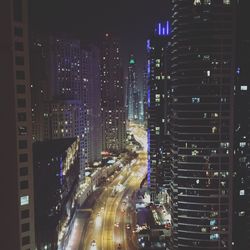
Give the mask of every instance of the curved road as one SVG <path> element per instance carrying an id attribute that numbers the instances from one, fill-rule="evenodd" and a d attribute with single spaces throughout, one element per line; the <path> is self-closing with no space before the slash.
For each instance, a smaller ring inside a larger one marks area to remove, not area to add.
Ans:
<path id="1" fill-rule="evenodd" d="M 88 225 L 86 234 L 83 239 L 84 245 L 83 250 L 115 250 L 119 249 L 119 243 L 122 250 L 132 250 L 137 249 L 136 244 L 136 238 L 132 231 L 135 227 L 135 217 L 133 201 L 132 200 L 134 191 L 138 189 L 142 180 L 146 174 L 146 169 L 147 155 L 145 151 L 140 151 L 136 161 L 130 168 L 126 168 L 110 183 L 106 186 L 103 192 L 97 200 L 90 219 L 90 223 Z M 115 195 L 112 191 L 118 184 L 122 182 L 123 186 Z M 94 239 L 96 246 L 91 246 Z"/>

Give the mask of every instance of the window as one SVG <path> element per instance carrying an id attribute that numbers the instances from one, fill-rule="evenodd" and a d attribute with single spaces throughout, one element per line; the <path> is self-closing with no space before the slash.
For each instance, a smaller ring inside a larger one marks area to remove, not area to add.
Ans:
<path id="1" fill-rule="evenodd" d="M 212 127 L 212 132 L 213 134 L 217 132 L 217 127 L 213 126 L 215 127 Z"/>
<path id="2" fill-rule="evenodd" d="M 14 20 L 17 21 L 22 21 L 22 0 L 13 0 L 14 17 Z"/>
<path id="3" fill-rule="evenodd" d="M 160 94 L 156 94 L 155 97 L 155 102 L 160 102 Z"/>
<path id="4" fill-rule="evenodd" d="M 27 140 L 19 140 L 19 149 L 26 149 L 27 147 Z"/>
<path id="5" fill-rule="evenodd" d="M 25 78 L 25 72 L 23 71 L 16 71 L 16 79 L 19 80 L 24 80 Z"/>
<path id="6" fill-rule="evenodd" d="M 20 37 L 24 36 L 23 35 L 23 29 L 20 27 L 16 27 L 15 26 L 14 31 L 15 36 Z"/>
<path id="7" fill-rule="evenodd" d="M 22 112 L 23 113 L 18 113 L 18 120 L 19 122 L 23 122 L 26 121 L 26 113 Z"/>
<path id="8" fill-rule="evenodd" d="M 28 182 L 26 179 L 25 181 L 21 181 L 20 184 L 20 189 L 27 189 L 29 187 Z"/>
<path id="9" fill-rule="evenodd" d="M 26 205 L 30 204 L 29 203 L 29 196 L 27 195 L 23 196 L 21 196 L 20 199 L 20 204 L 21 206 Z"/>
<path id="10" fill-rule="evenodd" d="M 30 237 L 28 236 L 26 236 L 22 238 L 22 246 L 27 245 L 30 243 Z"/>
<path id="11" fill-rule="evenodd" d="M 192 103 L 200 103 L 200 98 L 198 97 L 193 97 L 192 99 Z"/>
<path id="12" fill-rule="evenodd" d="M 28 167 L 21 167 L 19 171 L 20 172 L 20 176 L 27 176 L 28 174 Z"/>
<path id="13" fill-rule="evenodd" d="M 30 230 L 30 224 L 29 223 L 25 223 L 21 225 L 21 228 L 22 232 L 26 232 Z"/>
<path id="14" fill-rule="evenodd" d="M 245 190 L 240 190 L 239 194 L 240 196 L 244 196 L 245 194 Z"/>
<path id="15" fill-rule="evenodd" d="M 19 157 L 19 161 L 22 162 L 27 162 L 28 160 L 28 154 L 24 153 L 26 154 L 20 154 Z"/>
<path id="16" fill-rule="evenodd" d="M 27 208 L 26 210 L 22 210 L 21 213 L 21 219 L 24 219 L 29 218 L 29 211 Z"/>
<path id="17" fill-rule="evenodd" d="M 15 50 L 18 51 L 23 51 L 24 50 L 23 43 L 21 42 L 15 42 Z"/>
<path id="18" fill-rule="evenodd" d="M 16 88 L 17 93 L 20 94 L 24 94 L 26 89 L 25 85 L 17 85 Z"/>
<path id="19" fill-rule="evenodd" d="M 201 1 L 199 0 L 194 0 L 194 3 L 192 4 L 196 5 L 200 5 L 201 3 Z"/>
<path id="20" fill-rule="evenodd" d="M 239 145 L 242 149 L 243 148 L 246 146 L 246 142 L 240 142 Z"/>
<path id="21" fill-rule="evenodd" d="M 230 0 L 223 0 L 223 2 L 225 5 L 229 5 L 230 4 Z"/>
<path id="22" fill-rule="evenodd" d="M 210 236 L 210 240 L 218 240 L 219 238 L 219 234 L 217 233 L 212 234 Z"/>
<path id="23" fill-rule="evenodd" d="M 17 102 L 18 107 L 21 108 L 25 108 L 26 106 L 26 100 L 24 99 L 18 99 Z"/>
<path id="24" fill-rule="evenodd" d="M 15 61 L 16 65 L 24 65 L 24 57 L 20 56 L 16 56 Z"/>
<path id="25" fill-rule="evenodd" d="M 156 134 L 157 135 L 161 134 L 160 133 L 160 127 L 157 127 L 155 128 Z"/>
<path id="26" fill-rule="evenodd" d="M 241 85 L 241 90 L 245 91 L 249 88 L 248 87 L 247 85 Z"/>
<path id="27" fill-rule="evenodd" d="M 27 135 L 27 127 L 24 126 L 20 126 L 18 129 L 18 131 L 19 135 L 24 136 L 22 135 Z"/>

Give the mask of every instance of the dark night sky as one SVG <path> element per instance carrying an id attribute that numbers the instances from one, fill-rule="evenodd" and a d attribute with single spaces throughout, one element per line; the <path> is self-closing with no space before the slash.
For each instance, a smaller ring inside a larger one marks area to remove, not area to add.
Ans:
<path id="1" fill-rule="evenodd" d="M 147 38 L 154 28 L 154 24 L 159 20 L 165 20 L 169 18 L 169 4 L 170 0 L 30 0 L 30 18 L 33 29 L 38 30 L 52 32 L 52 31 L 69 33 L 90 41 L 98 41 L 104 33 L 109 32 L 116 34 L 121 38 L 122 53 L 123 61 L 126 66 L 130 50 L 137 56 L 138 67 L 141 72 L 145 58 L 145 43 Z"/>

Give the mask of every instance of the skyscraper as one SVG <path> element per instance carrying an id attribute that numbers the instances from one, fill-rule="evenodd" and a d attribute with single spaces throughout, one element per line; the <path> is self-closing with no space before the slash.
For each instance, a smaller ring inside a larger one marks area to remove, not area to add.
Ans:
<path id="1" fill-rule="evenodd" d="M 120 49 L 118 40 L 114 38 L 108 33 L 105 36 L 102 46 L 101 55 L 101 97 L 102 101 L 101 103 L 102 125 L 102 134 L 103 150 L 119 152 L 125 148 L 126 131 L 125 116 L 125 106 L 124 85 L 124 81 L 122 69 L 120 59 Z"/>
<path id="2" fill-rule="evenodd" d="M 51 139 L 79 137 L 80 141 L 80 163 L 81 177 L 84 178 L 84 170 L 88 163 L 87 130 L 86 89 L 86 83 L 83 79 L 82 75 L 81 60 L 81 51 L 80 40 L 60 35 L 48 36 L 38 36 L 33 34 L 31 42 L 32 46 L 31 62 L 32 78 L 32 101 L 33 135 L 34 141 L 41 141 Z"/>
<path id="3" fill-rule="evenodd" d="M 232 191 L 233 157 L 233 92 L 235 72 L 235 44 L 234 37 L 235 17 L 234 13 L 236 1 L 230 0 L 205 1 L 174 0 L 172 11 L 172 28 L 171 89 L 172 100 L 171 115 L 171 141 L 172 161 L 171 204 L 172 228 L 171 249 L 232 249 Z"/>
<path id="4" fill-rule="evenodd" d="M 150 189 L 152 200 L 157 200 L 157 194 L 163 191 L 166 191 L 169 186 L 170 180 L 170 164 L 169 159 L 170 155 L 169 146 L 169 107 L 170 95 L 169 97 L 170 81 L 169 79 L 170 75 L 169 67 L 170 57 L 170 37 L 169 22 L 161 22 L 156 25 L 155 32 L 147 42 L 148 60 L 147 70 L 148 78 L 148 106 L 147 110 L 148 114 L 148 185 Z"/>
<path id="5" fill-rule="evenodd" d="M 28 11 L 27 7 L 28 1 L 15 0 L 15 1 L 5 0 L 1 2 L 0 14 L 1 18 L 0 27 L 1 36 L 0 43 L 0 62 L 1 68 L 0 81 L 2 86 L 1 95 L 1 107 L 2 111 L 1 132 L 2 147 L 1 152 L 1 182 L 0 187 L 3 199 L 1 203 L 1 233 L 1 249 L 12 250 L 20 250 L 35 249 L 34 222 L 33 174 L 32 155 L 32 132 L 31 117 L 30 80 L 29 61 L 28 38 Z"/>
<path id="6" fill-rule="evenodd" d="M 246 250 L 250 249 L 250 131 L 249 127 L 250 119 L 250 73 L 249 69 L 250 61 L 250 37 L 243 27 L 247 20 L 249 22 L 248 3 L 240 0 L 237 10 L 237 49 L 236 78 L 234 89 L 234 110 L 235 108 L 234 117 L 234 122 L 235 126 L 234 131 L 234 186 L 233 190 L 234 194 L 233 241 L 233 249 L 238 250 L 236 249 Z"/>
<path id="7" fill-rule="evenodd" d="M 127 90 L 127 94 L 126 96 L 127 100 L 126 100 L 128 120 L 137 121 L 139 118 L 139 113 L 140 109 L 139 102 L 140 98 L 136 72 L 136 63 L 134 55 L 130 55 L 129 61 L 128 72 Z"/>
<path id="8" fill-rule="evenodd" d="M 94 46 L 84 46 L 84 49 L 82 49 L 81 59 L 82 79 L 86 88 L 86 122 L 88 151 L 88 161 L 91 165 L 94 161 L 98 161 L 101 159 L 102 143 L 101 118 L 101 93 L 100 70 L 100 52 L 98 48 Z"/>

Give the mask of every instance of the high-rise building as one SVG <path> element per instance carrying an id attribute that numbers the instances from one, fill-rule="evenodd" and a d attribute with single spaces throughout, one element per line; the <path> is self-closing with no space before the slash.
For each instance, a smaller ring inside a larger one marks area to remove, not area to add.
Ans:
<path id="1" fill-rule="evenodd" d="M 148 63 L 147 67 L 148 81 L 148 149 L 148 184 L 150 191 L 152 200 L 157 200 L 157 194 L 158 194 L 164 191 L 169 187 L 170 179 L 170 164 L 169 159 L 170 155 L 169 148 L 169 109 L 169 86 L 170 82 L 169 78 L 170 74 L 169 68 L 170 56 L 170 38 L 169 21 L 165 22 L 159 22 L 156 26 L 155 30 L 151 38 L 147 41 Z"/>
<path id="2" fill-rule="evenodd" d="M 137 80 L 136 67 L 136 63 L 134 55 L 130 55 L 129 61 L 128 72 L 127 88 L 126 89 L 127 91 L 126 96 L 127 116 L 128 120 L 132 121 L 136 121 L 139 120 L 139 116 L 140 108 L 139 104 L 140 98 L 138 84 Z"/>
<path id="3" fill-rule="evenodd" d="M 240 0 L 237 12 L 237 51 L 236 76 L 234 91 L 234 110 L 235 108 L 234 117 L 234 122 L 235 126 L 234 133 L 234 186 L 233 190 L 234 194 L 233 241 L 233 249 L 235 250 L 239 249 L 244 250 L 250 249 L 250 131 L 249 127 L 250 121 L 250 73 L 249 69 L 250 61 L 250 39 L 249 32 L 245 32 L 244 23 L 249 22 L 248 3 Z"/>
<path id="4" fill-rule="evenodd" d="M 235 16 L 234 12 L 236 1 L 232 0 L 203 1 L 175 0 L 173 4 L 172 13 L 171 90 L 172 102 L 170 122 L 171 126 L 172 175 L 171 190 L 171 206 L 172 226 L 171 249 L 232 249 L 232 187 L 233 165 L 233 93 L 235 74 L 235 43 L 234 38 Z"/>
<path id="5" fill-rule="evenodd" d="M 122 151 L 125 147 L 126 132 L 125 115 L 125 108 L 124 81 L 122 69 L 121 65 L 120 52 L 120 48 L 118 40 L 114 38 L 108 33 L 105 36 L 102 46 L 101 55 L 101 100 L 102 128 L 102 134 L 103 150 L 118 152 Z"/>
<path id="6" fill-rule="evenodd" d="M 81 53 L 81 60 L 82 80 L 86 89 L 86 121 L 87 137 L 88 151 L 87 153 L 88 163 L 91 164 L 95 161 L 101 160 L 102 142 L 101 119 L 101 93 L 100 70 L 100 52 L 98 48 L 94 46 L 85 46 Z"/>
<path id="7" fill-rule="evenodd" d="M 81 51 L 80 40 L 66 37 L 61 35 L 59 36 L 42 36 L 32 35 L 31 44 L 32 51 L 31 55 L 32 89 L 32 105 L 33 141 L 39 141 L 63 138 L 79 137 L 80 141 L 80 161 L 81 177 L 84 178 L 84 168 L 88 165 L 87 130 L 86 92 L 86 83 L 82 77 L 81 58 Z"/>
<path id="8" fill-rule="evenodd" d="M 33 181 L 32 146 L 31 102 L 30 91 L 29 51 L 28 46 L 28 1 L 14 0 L 16 1 L 1 0 L 0 17 L 1 15 L 0 30 L 1 35 L 0 44 L 0 63 L 1 69 L 0 78 L 0 82 L 2 86 L 1 95 L 1 110 L 2 114 L 1 127 L 1 138 L 2 142 L 1 153 L 1 181 L 0 188 L 3 199 L 1 203 L 1 248 L 8 250 L 20 250 L 35 249 Z"/>

